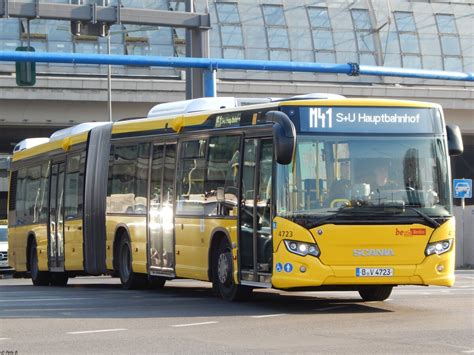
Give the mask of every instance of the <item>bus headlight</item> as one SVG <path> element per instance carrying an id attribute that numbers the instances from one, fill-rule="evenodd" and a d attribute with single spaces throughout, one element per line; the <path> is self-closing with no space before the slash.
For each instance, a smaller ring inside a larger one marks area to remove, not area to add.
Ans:
<path id="1" fill-rule="evenodd" d="M 444 240 L 428 244 L 425 251 L 426 256 L 428 256 L 434 254 L 440 255 L 450 250 L 452 245 L 452 239 L 447 239 L 449 240 Z"/>
<path id="2" fill-rule="evenodd" d="M 310 255 L 317 257 L 320 255 L 320 251 L 317 245 L 318 244 L 307 243 L 289 240 L 284 240 L 284 242 L 288 251 L 295 254 L 303 256 Z"/>

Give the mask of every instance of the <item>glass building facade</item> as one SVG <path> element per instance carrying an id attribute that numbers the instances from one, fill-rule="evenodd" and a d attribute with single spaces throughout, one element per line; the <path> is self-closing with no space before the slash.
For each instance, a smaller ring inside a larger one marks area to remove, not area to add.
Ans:
<path id="1" fill-rule="evenodd" d="M 338 0 L 329 1 L 309 0 L 241 0 L 237 1 L 217 0 L 196 0 L 196 11 L 210 13 L 212 28 L 210 32 L 210 56 L 218 58 L 243 59 L 283 60 L 336 63 L 356 62 L 361 64 L 411 68 L 474 72 L 474 1 L 398 0 L 376 1 L 360 1 Z M 185 56 L 185 30 L 176 28 L 123 25 L 113 25 L 110 30 L 111 41 L 110 50 L 112 54 L 153 55 L 162 56 Z M 30 20 L 30 44 L 38 51 L 74 53 L 107 53 L 107 39 L 90 36 L 72 36 L 69 22 L 47 20 Z M 12 50 L 27 43 L 26 19 L 0 19 L 0 50 Z M 106 68 L 76 65 L 42 64 L 38 66 L 38 73 L 90 75 L 103 73 Z M 184 11 L 184 1 L 158 0 L 122 0 L 122 6 L 161 10 Z M 114 67 L 114 75 L 179 76 L 180 72 L 172 69 L 162 69 Z M 46 3 L 88 4 L 94 2 L 100 6 L 116 6 L 117 0 L 39 0 Z M 2 71 L 9 71 L 13 66 L 0 62 Z M 228 72 L 218 74 L 224 78 L 231 78 L 236 75 Z M 381 81 L 381 78 L 360 78 L 361 81 Z M 301 80 L 314 80 L 312 75 L 300 76 Z"/>

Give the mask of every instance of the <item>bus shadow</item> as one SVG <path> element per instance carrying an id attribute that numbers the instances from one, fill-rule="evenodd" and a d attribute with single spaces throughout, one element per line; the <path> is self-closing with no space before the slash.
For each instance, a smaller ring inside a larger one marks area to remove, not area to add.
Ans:
<path id="1" fill-rule="evenodd" d="M 55 287 L 35 287 L 31 285 L 11 286 L 2 284 L 0 319 L 13 318 L 132 318 L 166 318 L 245 317 L 262 317 L 283 314 L 314 315 L 323 314 L 360 314 L 394 312 L 382 302 L 365 303 L 354 293 L 346 293 L 342 292 L 318 295 L 313 292 L 311 294 L 283 292 L 276 290 L 257 290 L 249 300 L 244 302 L 228 302 L 217 296 L 209 285 L 195 286 L 170 284 L 159 290 L 123 290 L 120 284 L 91 284 L 73 284 L 63 288 Z"/>

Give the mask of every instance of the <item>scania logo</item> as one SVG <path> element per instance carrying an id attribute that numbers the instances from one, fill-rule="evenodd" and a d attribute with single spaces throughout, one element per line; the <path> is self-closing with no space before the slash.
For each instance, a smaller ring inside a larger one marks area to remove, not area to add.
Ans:
<path id="1" fill-rule="evenodd" d="M 353 256 L 358 257 L 379 256 L 395 256 L 393 249 L 389 248 L 391 249 L 353 249 Z"/>

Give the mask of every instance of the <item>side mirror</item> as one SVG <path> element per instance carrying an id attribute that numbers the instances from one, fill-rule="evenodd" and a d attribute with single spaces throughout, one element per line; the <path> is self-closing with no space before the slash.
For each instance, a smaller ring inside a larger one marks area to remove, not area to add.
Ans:
<path id="1" fill-rule="evenodd" d="M 276 159 L 279 164 L 286 165 L 290 164 L 293 158 L 296 144 L 296 131 L 293 123 L 286 114 L 280 111 L 270 111 L 265 114 L 265 121 L 273 123 L 273 136 L 276 158 Z"/>
<path id="2" fill-rule="evenodd" d="M 450 156 L 454 156 L 461 155 L 462 154 L 464 150 L 462 138 L 460 130 L 458 126 L 456 125 L 447 125 L 446 127 L 448 146 L 449 154 Z"/>

